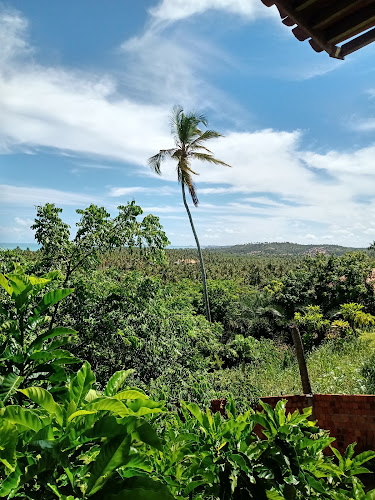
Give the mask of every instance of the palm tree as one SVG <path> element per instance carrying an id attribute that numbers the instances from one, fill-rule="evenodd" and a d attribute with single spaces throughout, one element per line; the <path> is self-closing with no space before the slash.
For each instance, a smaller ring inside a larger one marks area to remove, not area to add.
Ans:
<path id="1" fill-rule="evenodd" d="M 197 113 L 192 113 L 184 114 L 182 107 L 177 106 L 173 108 L 171 116 L 171 131 L 175 141 L 175 147 L 170 149 L 162 150 L 157 154 L 149 158 L 148 162 L 150 167 L 158 174 L 161 175 L 161 164 L 165 159 L 170 158 L 177 161 L 177 172 L 178 182 L 181 183 L 183 200 L 197 246 L 202 276 L 204 300 L 207 320 L 211 322 L 211 317 L 207 289 L 206 276 L 202 254 L 198 238 L 193 221 L 186 199 L 185 190 L 185 186 L 187 187 L 191 196 L 194 206 L 199 204 L 192 175 L 199 175 L 191 169 L 191 160 L 199 160 L 212 163 L 218 165 L 231 166 L 212 156 L 212 152 L 203 145 L 207 140 L 220 137 L 222 135 L 215 131 L 211 130 L 200 131 L 200 124 L 207 127 L 207 120 L 205 116 Z"/>

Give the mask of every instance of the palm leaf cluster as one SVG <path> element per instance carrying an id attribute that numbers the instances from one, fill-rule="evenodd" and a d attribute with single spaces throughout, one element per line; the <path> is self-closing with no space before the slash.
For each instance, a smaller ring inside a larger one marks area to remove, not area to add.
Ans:
<path id="1" fill-rule="evenodd" d="M 158 174 L 161 175 L 161 163 L 168 158 L 177 161 L 177 170 L 178 180 L 182 185 L 187 187 L 189 191 L 195 206 L 199 205 L 196 190 L 192 175 L 200 175 L 191 168 L 191 160 L 198 160 L 220 165 L 229 166 L 228 164 L 215 158 L 210 150 L 203 145 L 208 140 L 223 136 L 214 130 L 208 130 L 202 131 L 200 125 L 207 127 L 208 122 L 204 115 L 192 112 L 185 114 L 181 107 L 174 107 L 171 116 L 171 128 L 175 143 L 175 147 L 170 149 L 161 150 L 155 155 L 149 158 L 148 162 L 150 167 Z"/>

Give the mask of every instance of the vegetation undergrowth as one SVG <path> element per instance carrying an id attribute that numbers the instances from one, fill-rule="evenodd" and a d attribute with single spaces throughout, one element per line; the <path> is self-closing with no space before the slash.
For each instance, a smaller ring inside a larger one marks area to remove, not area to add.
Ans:
<path id="1" fill-rule="evenodd" d="M 69 296 L 73 290 L 57 288 L 46 292 L 46 287 L 59 278 L 59 273 L 52 273 L 40 278 L 26 274 L 18 263 L 12 273 L 0 274 L 0 284 L 9 297 L 0 311 L 1 353 L 7 372 L 1 375 L 0 442 L 0 497 L 53 500 L 101 499 L 166 500 L 175 498 L 199 500 L 282 499 L 371 499 L 375 492 L 366 492 L 358 475 L 370 472 L 364 465 L 375 457 L 375 452 L 369 451 L 354 456 L 354 445 L 350 445 L 343 456 L 330 444 L 335 440 L 310 420 L 311 409 L 286 415 L 285 400 L 279 402 L 274 409 L 263 403 L 263 411 L 248 410 L 240 413 L 232 399 L 226 407 L 226 416 L 201 410 L 197 404 L 181 402 L 179 411 L 168 411 L 163 401 L 156 401 L 137 388 L 126 386 L 132 371 L 117 370 L 100 390 L 88 361 L 82 363 L 66 351 L 58 348 L 65 343 L 67 332 L 61 327 L 50 327 L 48 311 Z M 328 456 L 322 452 L 330 447 L 333 455 Z M 65 365 L 77 366 L 77 370 L 68 370 Z"/>

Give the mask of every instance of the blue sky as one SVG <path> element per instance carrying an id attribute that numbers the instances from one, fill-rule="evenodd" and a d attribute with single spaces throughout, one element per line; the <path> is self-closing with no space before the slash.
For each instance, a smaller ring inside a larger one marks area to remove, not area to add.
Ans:
<path id="1" fill-rule="evenodd" d="M 375 146 L 375 43 L 340 61 L 330 59 L 326 53 L 316 54 L 307 43 L 297 42 L 289 28 L 281 24 L 276 8 L 266 8 L 260 0 L 151 0 L 55 2 L 14 0 L 0 4 L 0 242 L 31 242 L 35 205 L 53 202 L 63 209 L 63 217 L 73 228 L 77 219 L 75 210 L 95 203 L 104 206 L 115 216 L 117 206 L 133 199 L 148 213 L 158 215 L 173 246 L 195 244 L 182 202 L 174 164 L 165 163 L 162 178 L 149 171 L 146 158 L 173 144 L 169 128 L 169 113 L 174 104 L 207 114 L 209 126 L 226 136 L 211 142 L 210 150 L 233 168 L 207 165 L 194 165 L 200 174 L 196 181 L 200 205 L 192 211 L 202 245 L 225 245 L 258 241 L 286 241 L 367 246 L 375 239 L 375 170 L 374 166 Z"/>

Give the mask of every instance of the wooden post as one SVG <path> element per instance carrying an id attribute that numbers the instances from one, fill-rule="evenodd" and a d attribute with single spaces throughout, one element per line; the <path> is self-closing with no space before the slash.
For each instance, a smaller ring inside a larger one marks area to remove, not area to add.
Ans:
<path id="1" fill-rule="evenodd" d="M 301 380 L 302 383 L 303 393 L 307 395 L 312 395 L 312 391 L 308 373 L 307 368 L 303 346 L 301 336 L 298 327 L 294 324 L 292 324 L 288 327 L 290 328 L 294 344 L 298 361 Z"/>

